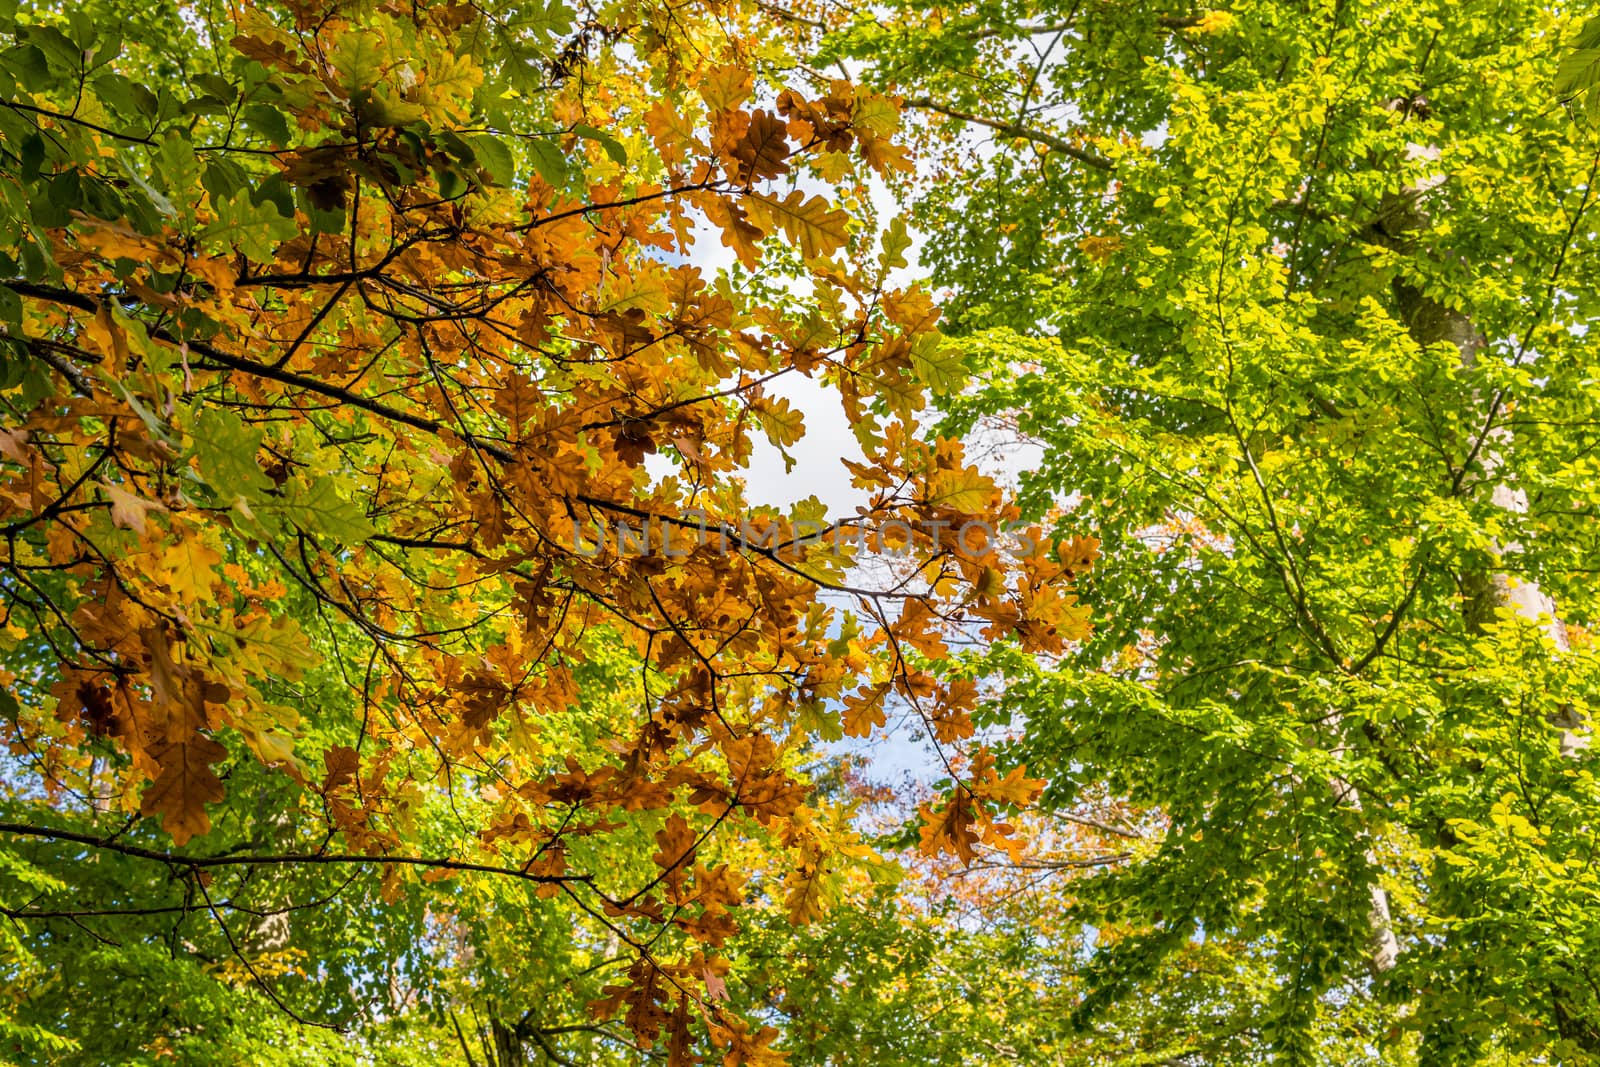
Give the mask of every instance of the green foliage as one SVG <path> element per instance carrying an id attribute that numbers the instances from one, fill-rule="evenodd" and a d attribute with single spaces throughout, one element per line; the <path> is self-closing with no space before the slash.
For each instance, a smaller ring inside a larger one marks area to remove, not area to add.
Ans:
<path id="1" fill-rule="evenodd" d="M 1562 754 L 1564 728 L 1592 720 L 1600 673 L 1593 647 L 1596 469 L 1594 174 L 1600 146 L 1553 101 L 1589 90 L 1592 33 L 1542 5 L 1345 4 L 1323 9 L 1249 0 L 1195 16 L 1141 3 L 963 8 L 922 32 L 929 12 L 913 4 L 839 34 L 835 44 L 923 103 L 941 171 L 922 191 L 916 223 L 933 237 L 920 256 L 943 286 L 978 386 L 949 400 L 949 432 L 1013 421 L 1043 456 L 1022 478 L 1027 510 L 1101 541 L 1101 559 L 1084 582 L 1097 631 L 1060 664 L 979 652 L 974 668 L 1004 679 L 986 721 L 1018 731 L 1009 758 L 1050 779 L 1045 802 L 1072 818 L 1113 800 L 1138 812 L 1146 848 L 1129 861 L 1059 885 L 1082 921 L 1119 930 L 1094 948 L 1073 1013 L 1086 1028 L 1165 988 L 1163 967 L 1196 945 L 1226 943 L 1261 979 L 1224 1010 L 1250 1032 L 1244 1048 L 1195 1045 L 1186 1055 L 1208 1062 L 1587 1062 L 1600 1054 L 1593 779 L 1589 754 Z M 1506 601 L 1521 582 L 1553 596 L 1571 649 Z M 1379 926 L 1398 937 L 1398 965 L 1371 972 Z M 1466 323 L 1485 339 L 1464 354 L 1449 331 Z M 1391 921 L 1374 922 L 1373 890 L 1385 896 Z M 1180 1012 L 1196 1027 L 1206 1011 L 1198 999 Z"/>

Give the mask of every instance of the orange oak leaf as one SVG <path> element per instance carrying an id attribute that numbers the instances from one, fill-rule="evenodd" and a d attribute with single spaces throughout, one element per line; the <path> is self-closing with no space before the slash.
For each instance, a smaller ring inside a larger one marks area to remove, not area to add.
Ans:
<path id="1" fill-rule="evenodd" d="M 209 738 L 196 734 L 185 740 L 163 742 L 150 748 L 150 754 L 160 768 L 160 773 L 145 791 L 141 800 L 140 813 L 146 816 L 161 816 L 163 826 L 177 844 L 186 844 L 191 838 L 207 833 L 211 826 L 206 804 L 221 802 L 225 794 L 222 782 L 210 766 L 226 758 L 227 752 L 222 746 Z"/>

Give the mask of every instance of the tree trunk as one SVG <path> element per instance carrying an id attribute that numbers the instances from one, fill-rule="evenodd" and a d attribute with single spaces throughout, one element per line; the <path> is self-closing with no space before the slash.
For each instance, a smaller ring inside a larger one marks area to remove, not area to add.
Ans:
<path id="1" fill-rule="evenodd" d="M 1568 634 L 1554 601 L 1535 581 L 1519 579 L 1503 569 L 1462 575 L 1467 625 L 1478 632 L 1492 622 L 1501 608 L 1511 607 L 1517 615 L 1538 625 L 1558 652 L 1570 649 Z M 1414 341 L 1423 346 L 1446 341 L 1457 347 L 1463 369 L 1473 369 L 1486 340 L 1466 312 L 1444 306 L 1405 281 L 1393 283 L 1397 307 Z M 1525 492 L 1496 479 L 1513 442 L 1507 427 L 1490 425 L 1497 413 L 1485 402 L 1483 442 L 1465 442 L 1469 450 L 1475 447 L 1482 474 L 1478 484 L 1491 483 L 1491 503 L 1510 514 L 1525 514 L 1530 506 Z M 1387 199 L 1372 232 L 1377 242 L 1400 252 L 1414 252 L 1415 234 L 1427 229 L 1431 222 L 1421 204 L 1427 189 L 1413 188 Z M 1587 746 L 1587 738 L 1577 732 L 1582 722 L 1569 706 L 1551 720 L 1564 730 L 1560 750 L 1568 757 Z M 1502 561 L 1523 552 L 1520 542 L 1492 545 L 1493 557 Z M 1464 471 L 1460 477 L 1463 491 L 1472 488 Z M 1463 464 L 1472 457 L 1463 454 Z"/>
<path id="2" fill-rule="evenodd" d="M 496 1017 L 491 1017 L 490 1023 L 496 1067 L 524 1067 L 527 1061 L 523 1045 L 515 1027 Z"/>
<path id="3" fill-rule="evenodd" d="M 1392 915 L 1387 891 L 1375 881 L 1368 884 L 1369 905 L 1368 918 L 1369 927 L 1368 956 L 1369 968 L 1375 977 L 1392 969 L 1397 963 L 1400 951 L 1398 941 L 1393 929 Z M 1358 813 L 1364 810 L 1360 795 L 1354 785 L 1336 776 L 1330 783 L 1336 803 L 1343 803 Z M 1375 851 L 1368 849 L 1366 855 L 1368 862 L 1375 867 L 1378 865 Z"/>
<path id="4" fill-rule="evenodd" d="M 1502 569 L 1462 576 L 1467 624 L 1477 630 L 1491 622 L 1501 608 L 1511 607 L 1518 615 L 1538 624 L 1558 651 L 1569 649 L 1568 636 L 1554 602 L 1534 581 L 1520 580 Z M 1392 284 L 1397 309 L 1415 343 L 1425 346 L 1447 341 L 1457 348 L 1462 368 L 1473 368 L 1486 341 L 1468 313 L 1441 304 L 1410 283 L 1398 279 Z M 1423 182 L 1386 197 L 1366 236 L 1375 243 L 1404 254 L 1416 254 L 1418 236 L 1432 225 L 1422 202 L 1436 182 Z M 1491 425 L 1497 413 L 1484 402 L 1482 443 L 1466 441 L 1462 462 L 1469 462 L 1474 448 L 1483 473 L 1477 485 L 1491 483 L 1492 503 L 1511 514 L 1525 514 L 1529 508 L 1526 493 L 1495 479 L 1512 445 L 1508 428 Z M 1375 883 L 1370 888 L 1371 966 L 1375 974 L 1393 968 L 1399 954 L 1387 892 Z M 1576 731 L 1581 724 L 1575 712 L 1568 710 L 1556 724 L 1563 728 L 1562 753 L 1571 755 L 1587 743 Z M 1363 807 L 1355 786 L 1336 779 L 1333 784 L 1338 799 L 1358 811 Z M 1497 562 L 1521 552 L 1523 546 L 1515 542 L 1492 546 Z M 1464 471 L 1458 477 L 1458 489 L 1469 492 L 1473 487 Z M 1427 157 L 1431 150 L 1412 145 L 1412 152 L 1419 158 Z"/>

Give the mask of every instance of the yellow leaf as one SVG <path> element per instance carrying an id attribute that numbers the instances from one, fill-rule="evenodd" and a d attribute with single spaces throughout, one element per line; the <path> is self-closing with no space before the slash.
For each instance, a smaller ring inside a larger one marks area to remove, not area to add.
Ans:
<path id="1" fill-rule="evenodd" d="M 786 398 L 770 398 L 762 397 L 751 401 L 750 408 L 771 441 L 780 448 L 794 445 L 804 436 L 804 418 L 801 412 L 794 409 Z"/>
<path id="2" fill-rule="evenodd" d="M 831 255 L 846 243 L 849 216 L 842 211 L 831 208 L 822 196 L 813 196 L 809 200 L 796 188 L 781 200 L 765 194 L 753 194 L 747 202 L 751 218 L 766 229 L 780 228 L 790 240 L 798 244 L 805 259 Z"/>
<path id="3" fill-rule="evenodd" d="M 636 308 L 652 314 L 667 314 L 671 309 L 667 279 L 658 271 L 641 265 L 632 276 L 619 278 L 613 288 L 597 302 L 595 313 L 621 312 Z"/>
<path id="4" fill-rule="evenodd" d="M 890 97 L 873 94 L 858 98 L 852 119 L 852 125 L 863 128 L 880 137 L 891 137 L 899 128 L 900 116 L 899 109 Z"/>
<path id="5" fill-rule="evenodd" d="M 942 470 L 934 473 L 928 483 L 928 503 L 967 513 L 977 513 L 986 509 L 997 490 L 996 483 L 973 467 L 954 470 Z"/>
<path id="6" fill-rule="evenodd" d="M 312 649 L 305 635 L 296 621 L 285 616 L 273 617 L 263 615 L 235 632 L 234 638 L 241 643 L 241 659 L 254 660 L 257 673 L 275 675 L 292 679 L 300 677 L 304 670 L 320 662 L 320 658 Z"/>
<path id="7" fill-rule="evenodd" d="M 786 876 L 784 886 L 784 905 L 792 923 L 798 926 L 807 925 L 821 917 L 835 894 L 834 879 L 825 873 L 825 865 L 815 849 L 807 848 L 805 857 L 797 868 Z"/>
<path id="8" fill-rule="evenodd" d="M 707 107 L 712 113 L 737 107 L 749 97 L 753 84 L 753 74 L 746 68 L 737 64 L 724 64 L 710 69 L 701 74 L 696 83 L 696 87 Z"/>
<path id="9" fill-rule="evenodd" d="M 909 645 L 922 654 L 936 660 L 945 658 L 949 653 L 948 647 L 937 629 L 940 623 L 939 617 L 925 599 L 913 598 L 905 601 L 900 618 L 893 628 L 893 635 L 898 642 Z"/>
<path id="10" fill-rule="evenodd" d="M 975 790 L 987 799 L 1018 805 L 1030 804 L 1040 793 L 1045 785 L 1044 780 L 1026 778 L 1024 765 L 1011 770 L 1004 778 L 1000 778 L 992 767 L 987 768 L 985 780 L 975 786 Z"/>
<path id="11" fill-rule="evenodd" d="M 697 145 L 696 124 L 665 101 L 657 101 L 645 115 L 646 126 L 663 162 L 669 166 L 681 162 L 686 156 L 688 148 Z"/>
<path id="12" fill-rule="evenodd" d="M 483 80 L 483 75 L 470 56 L 446 53 L 432 63 L 416 93 L 417 102 L 428 112 L 430 121 L 461 121 L 469 115 L 474 91 Z"/>
<path id="13" fill-rule="evenodd" d="M 1122 238 L 1116 234 L 1105 236 L 1088 236 L 1079 241 L 1077 247 L 1094 262 L 1102 265 L 1111 259 L 1122 247 Z"/>
<path id="14" fill-rule="evenodd" d="M 382 38 L 378 33 L 363 28 L 345 33 L 338 41 L 334 51 L 331 64 L 338 77 L 338 86 L 348 94 L 353 94 L 369 88 L 377 82 L 389 57 Z"/>
<path id="15" fill-rule="evenodd" d="M 1230 12 L 1218 10 L 1213 10 L 1207 12 L 1191 30 L 1197 34 L 1208 34 L 1225 32 L 1233 27 L 1237 21 L 1236 17 Z"/>
<path id="16" fill-rule="evenodd" d="M 156 239 L 142 235 L 124 226 L 105 223 L 100 223 L 91 228 L 78 229 L 74 235 L 79 247 L 108 260 L 124 258 L 140 262 L 158 261 L 165 258 L 164 249 L 161 249 Z"/>
<path id="17" fill-rule="evenodd" d="M 168 511 L 166 507 L 159 502 L 147 500 L 108 482 L 100 482 L 101 486 L 109 496 L 112 504 L 112 523 L 119 528 L 130 529 L 140 534 L 146 533 L 147 514 L 152 511 Z"/>
<path id="18" fill-rule="evenodd" d="M 733 250 L 746 268 L 753 269 L 759 261 L 759 252 L 756 243 L 766 235 L 761 228 L 752 224 L 746 211 L 741 205 L 723 197 L 708 197 L 700 202 L 709 220 L 721 231 L 722 244 Z"/>
<path id="19" fill-rule="evenodd" d="M 166 549 L 162 556 L 161 565 L 167 574 L 170 586 L 186 599 L 195 600 L 209 597 L 210 589 L 218 577 L 214 570 L 222 558 L 220 554 L 192 537 L 183 537 L 177 543 Z"/>

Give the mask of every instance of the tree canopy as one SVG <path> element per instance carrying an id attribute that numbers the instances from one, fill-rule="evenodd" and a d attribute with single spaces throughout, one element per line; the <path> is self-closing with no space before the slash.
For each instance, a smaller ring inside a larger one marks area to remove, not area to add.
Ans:
<path id="1" fill-rule="evenodd" d="M 260 1064 L 1495 1064 L 1600 1062 L 1600 905 L 1592 750 L 1600 490 L 1594 177 L 1600 170 L 1600 24 L 1536 2 L 1146 3 L 658 3 L 92 0 L 0 7 L 0 961 L 0 1062 Z M 757 505 L 745 481 L 760 449 L 796 465 L 827 425 L 848 434 L 839 481 L 864 501 Z M 919 762 L 898 782 L 872 756 L 886 746 Z"/>
<path id="2" fill-rule="evenodd" d="M 1075 1017 L 1087 1027 L 1140 997 L 1195 995 L 1186 1027 L 1137 1034 L 1128 1049 L 1174 1062 L 1581 1062 L 1600 1048 L 1595 987 L 1594 779 L 1584 746 L 1595 693 L 1594 354 L 1594 127 L 1560 96 L 1587 86 L 1593 52 L 1568 53 L 1577 25 L 1545 6 L 1342 4 L 1320 9 L 1266 2 L 1191 14 L 1137 3 L 938 12 L 910 4 L 897 19 L 847 27 L 839 41 L 930 116 L 948 174 L 928 184 L 917 221 L 928 232 L 954 234 L 923 252 L 982 384 L 950 405 L 952 429 L 996 421 L 1038 444 L 1041 460 L 1023 476 L 1025 509 L 1095 533 L 1104 559 L 1084 584 L 1096 631 L 1059 661 L 990 650 L 980 668 L 1008 679 L 989 715 L 1025 727 L 1008 754 L 1049 779 L 1046 806 L 1132 835 L 1129 859 L 1072 888 L 1080 916 L 1100 929 Z M 993 136 L 981 154 L 954 135 L 964 126 Z"/>

